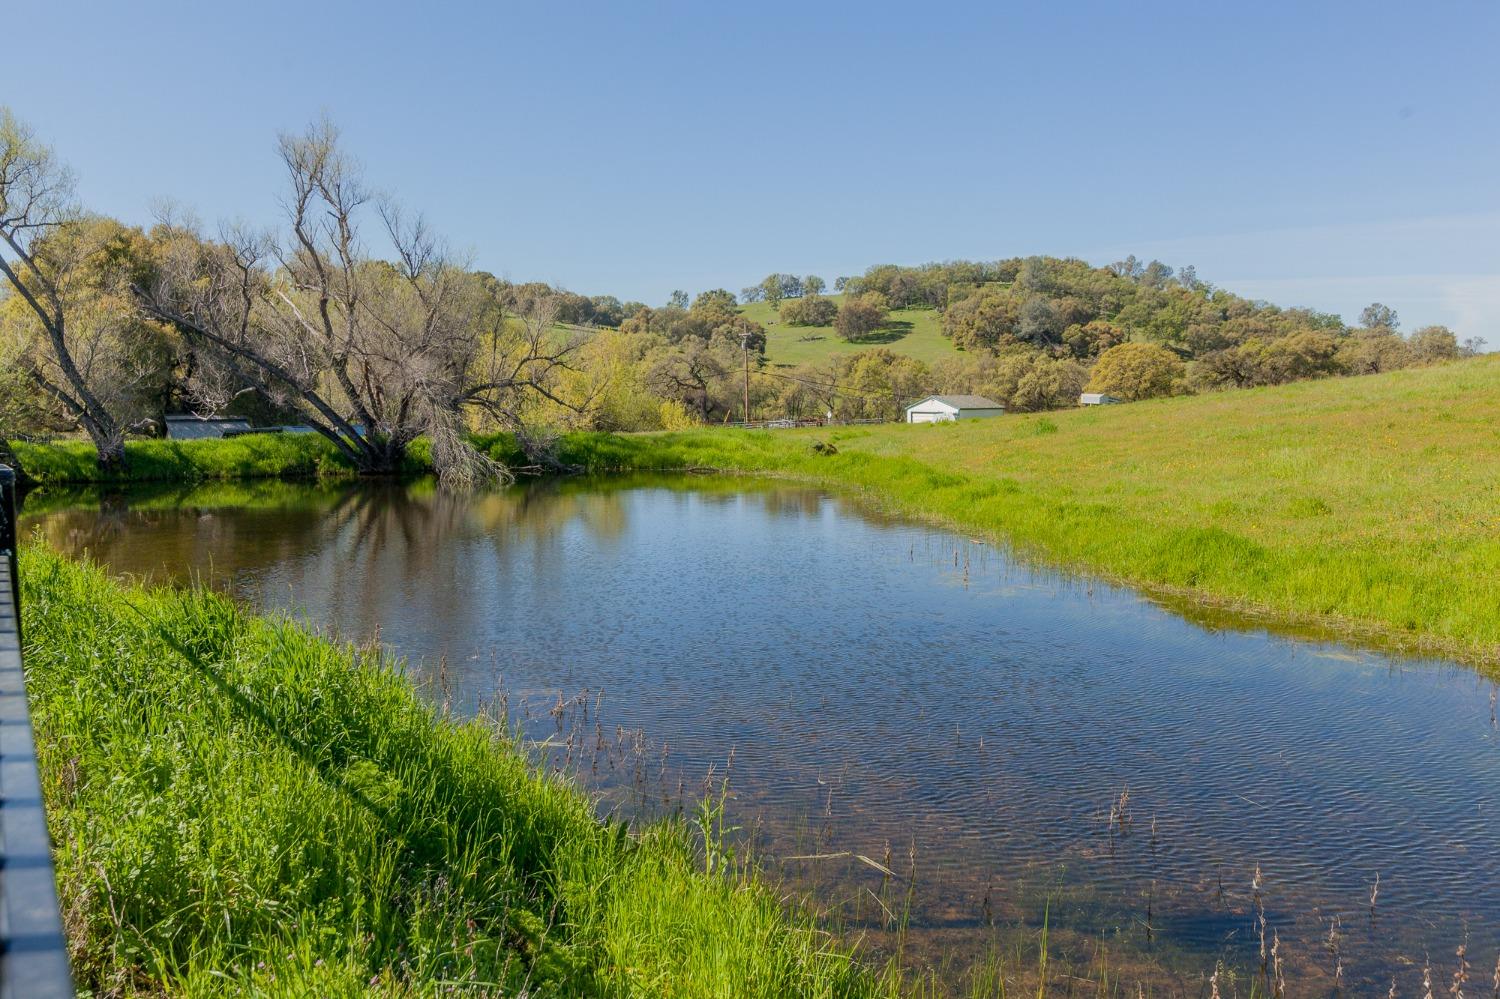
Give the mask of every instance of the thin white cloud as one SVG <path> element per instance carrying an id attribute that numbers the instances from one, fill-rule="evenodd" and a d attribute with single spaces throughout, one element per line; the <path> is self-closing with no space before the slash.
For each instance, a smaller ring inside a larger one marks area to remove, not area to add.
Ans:
<path id="1" fill-rule="evenodd" d="M 1500 274 L 1451 278 L 1445 287 L 1446 304 L 1456 317 L 1451 325 L 1465 335 L 1483 337 L 1491 349 L 1500 344 Z"/>
<path id="2" fill-rule="evenodd" d="M 1272 277 L 1272 271 L 1285 271 L 1286 265 L 1316 261 L 1326 274 L 1335 274 L 1500 272 L 1500 211 L 1479 212 L 1352 223 L 1327 224 L 1164 238 L 1145 237 L 1137 243 L 1102 248 L 1102 255 L 1133 253 L 1179 263 L 1197 262 L 1203 271 L 1201 258 L 1235 258 L 1241 265 L 1230 269 L 1238 273 L 1261 277 Z"/>
<path id="3" fill-rule="evenodd" d="M 1352 321 L 1365 304 L 1378 300 L 1398 310 L 1408 328 L 1435 323 L 1451 326 L 1461 338 L 1476 336 L 1500 346 L 1500 211 L 1462 214 L 1144 240 L 1132 247 L 1114 246 L 1086 255 L 1093 260 L 1116 259 L 1130 252 L 1144 258 L 1155 257 L 1174 265 L 1195 264 L 1200 276 L 1237 293 L 1286 305 L 1300 305 L 1336 313 Z"/>
<path id="4" fill-rule="evenodd" d="M 1337 313 L 1352 322 L 1364 306 L 1377 300 L 1398 310 L 1406 330 L 1436 323 L 1449 326 L 1462 338 L 1479 336 L 1492 346 L 1500 342 L 1500 274 L 1432 274 L 1402 275 L 1383 274 L 1282 278 L 1228 278 L 1217 283 L 1242 295 L 1289 306 L 1304 306 Z"/>

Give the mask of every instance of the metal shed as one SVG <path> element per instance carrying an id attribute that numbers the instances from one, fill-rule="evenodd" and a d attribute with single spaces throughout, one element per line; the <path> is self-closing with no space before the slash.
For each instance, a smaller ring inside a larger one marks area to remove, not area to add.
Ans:
<path id="1" fill-rule="evenodd" d="M 247 433 L 251 428 L 248 420 L 240 417 L 208 418 L 200 417 L 193 414 L 174 414 L 165 416 L 167 438 L 178 440 L 222 438 L 230 433 Z"/>
<path id="2" fill-rule="evenodd" d="M 933 395 L 907 407 L 905 413 L 907 423 L 934 423 L 1002 415 L 1005 411 L 1001 404 L 985 397 L 974 395 Z"/>

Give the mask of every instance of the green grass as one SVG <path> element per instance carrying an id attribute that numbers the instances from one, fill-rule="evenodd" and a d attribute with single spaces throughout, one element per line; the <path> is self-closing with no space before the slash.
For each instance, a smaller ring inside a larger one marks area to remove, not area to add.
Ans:
<path id="1" fill-rule="evenodd" d="M 960 354 L 949 339 L 943 336 L 940 315 L 936 310 L 920 309 L 892 310 L 887 327 L 861 342 L 845 342 L 837 336 L 832 327 L 799 327 L 785 324 L 768 303 L 760 302 L 742 306 L 739 311 L 748 318 L 765 326 L 767 333 L 767 358 L 771 364 L 793 366 L 809 363 L 821 363 L 836 355 L 854 353 L 874 347 L 881 347 L 929 363 Z M 839 302 L 843 296 L 828 296 Z"/>
<path id="2" fill-rule="evenodd" d="M 304 479 L 353 479 L 360 473 L 328 440 L 317 434 L 255 434 L 223 439 L 185 440 L 133 440 L 126 443 L 127 467 L 123 472 L 103 474 L 97 464 L 95 448 L 87 441 L 71 440 L 37 444 L 16 441 L 12 446 L 26 478 L 35 485 L 57 485 L 190 482 L 271 478 Z M 523 458 L 509 435 L 496 434 L 474 437 L 475 445 L 508 464 L 519 464 Z M 419 475 L 432 472 L 429 446 L 425 439 L 417 439 L 408 449 L 402 474 Z"/>
<path id="3" fill-rule="evenodd" d="M 595 467 L 720 469 L 796 476 L 854 489 L 891 510 L 1000 538 L 1049 563 L 1082 569 L 1199 607 L 1216 606 L 1370 641 L 1490 663 L 1500 662 L 1500 504 L 1500 355 L 1442 366 L 1134 404 L 948 424 L 791 431 L 711 430 L 574 442 Z M 815 440 L 833 442 L 838 454 L 815 453 Z"/>
<path id="4" fill-rule="evenodd" d="M 289 512 L 303 510 L 326 510 L 351 488 L 358 488 L 357 484 L 331 479 L 301 481 L 276 478 L 250 478 L 152 482 L 133 484 L 128 487 L 129 507 L 132 511 L 173 511 L 188 507 L 200 509 L 272 509 Z M 68 510 L 98 511 L 120 492 L 120 486 L 107 484 L 89 484 L 74 486 L 54 485 L 27 494 L 22 511 L 23 529 L 25 519 Z M 437 487 L 430 478 L 421 481 Z"/>
<path id="5" fill-rule="evenodd" d="M 423 703 L 392 660 L 323 641 L 288 621 L 256 618 L 209 592 L 122 588 L 96 569 L 31 549 L 22 562 L 27 673 L 66 922 L 80 983 L 100 995 L 427 996 L 431 995 L 855 997 L 890 994 L 897 986 L 864 970 L 797 909 L 789 909 L 741 863 L 721 863 L 709 874 L 703 858 L 721 845 L 711 820 L 704 836 L 677 821 L 631 829 L 595 818 L 589 799 L 565 780 L 537 773 L 501 724 L 484 720 L 457 723 Z"/>
<path id="6" fill-rule="evenodd" d="M 101 475 L 92 443 L 80 440 L 35 444 L 16 442 L 11 445 L 27 477 L 37 484 L 113 482 L 185 481 L 271 477 L 353 477 L 354 469 L 325 438 L 314 434 L 245 435 L 221 440 L 143 440 L 127 442 L 127 471 L 109 476 Z"/>
<path id="7" fill-rule="evenodd" d="M 33 485 L 46 487 L 186 484 L 280 479 L 333 481 L 357 479 L 359 472 L 325 439 L 315 434 L 269 434 L 220 439 L 186 440 L 131 440 L 126 443 L 127 468 L 122 472 L 102 473 L 92 444 L 82 440 L 66 440 L 43 443 L 14 442 L 12 446 L 26 479 Z M 612 470 L 622 453 L 613 434 L 580 432 L 563 437 L 558 458 L 592 472 Z M 498 433 L 471 437 L 475 447 L 509 467 L 523 464 L 526 460 L 510 434 Z M 428 475 L 433 471 L 428 442 L 421 437 L 409 446 L 402 474 L 406 476 Z"/>

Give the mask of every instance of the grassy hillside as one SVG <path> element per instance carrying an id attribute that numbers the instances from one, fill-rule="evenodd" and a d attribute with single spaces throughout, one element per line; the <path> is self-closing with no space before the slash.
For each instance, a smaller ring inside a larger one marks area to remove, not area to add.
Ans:
<path id="1" fill-rule="evenodd" d="M 740 306 L 740 313 L 766 327 L 767 333 L 767 357 L 772 364 L 792 366 L 823 361 L 836 354 L 848 354 L 879 346 L 929 363 L 958 353 L 942 332 L 940 315 L 936 310 L 920 309 L 893 310 L 886 327 L 873 336 L 857 343 L 840 340 L 832 327 L 801 327 L 788 325 L 780 321 L 779 313 L 765 302 Z M 827 296 L 835 302 L 842 301 L 842 295 Z"/>
<path id="2" fill-rule="evenodd" d="M 612 439 L 593 461 L 632 467 L 709 467 L 790 474 L 857 488 L 893 509 L 991 534 L 1054 563 L 1074 565 L 1143 587 L 1474 660 L 1500 661 L 1500 504 L 1500 355 L 1429 368 L 1116 406 L 950 424 L 798 431 L 700 432 Z M 815 439 L 832 442 L 839 453 L 827 456 L 811 449 Z"/>
<path id="3" fill-rule="evenodd" d="M 79 982 L 95 995 L 284 996 L 655 996 L 866 997 L 897 992 L 895 975 L 879 982 L 731 856 L 718 853 L 720 831 L 711 810 L 700 826 L 671 822 L 635 828 L 596 820 L 590 801 L 569 782 L 535 771 L 500 723 L 450 721 L 424 702 L 390 660 L 324 642 L 291 623 L 251 617 L 212 593 L 120 587 L 98 571 L 34 549 L 22 561 L 28 684 L 70 945 Z"/>

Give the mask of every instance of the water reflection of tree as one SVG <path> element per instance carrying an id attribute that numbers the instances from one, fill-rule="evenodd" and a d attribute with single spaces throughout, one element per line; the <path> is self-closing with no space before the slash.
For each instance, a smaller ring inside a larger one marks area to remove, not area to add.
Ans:
<path id="1" fill-rule="evenodd" d="M 681 504 L 747 504 L 780 516 L 815 516 L 822 501 L 818 490 L 747 484 L 744 480 L 629 477 L 616 480 L 547 480 L 491 492 L 459 493 L 438 490 L 427 482 L 365 482 L 324 486 L 281 483 L 143 489 L 84 496 L 79 506 L 47 509 L 26 518 L 55 549 L 87 553 L 117 572 L 179 583 L 201 582 L 234 592 L 260 606 L 306 612 L 351 638 L 369 638 L 403 620 L 420 622 L 435 635 L 459 638 L 492 632 L 489 618 L 504 612 L 505 583 L 523 574 L 531 589 L 554 587 L 559 599 L 566 598 L 570 532 L 581 532 L 593 542 L 592 551 L 620 542 L 630 531 L 632 497 L 643 486 L 677 492 Z"/>
<path id="2" fill-rule="evenodd" d="M 220 587 L 229 586 L 238 572 L 262 570 L 306 550 L 316 533 L 327 502 L 309 503 L 305 495 L 292 506 L 221 506 L 222 495 L 207 503 L 190 490 L 180 490 L 171 496 L 154 489 L 139 506 L 135 494 L 115 492 L 94 495 L 88 504 L 29 515 L 22 520 L 28 532 L 36 530 L 52 548 L 74 554 L 86 554 L 122 573 L 175 582 L 201 581 Z"/>
<path id="3" fill-rule="evenodd" d="M 308 611 L 350 637 L 373 637 L 384 622 L 407 614 L 422 614 L 439 634 L 460 635 L 478 633 L 477 615 L 494 612 L 494 600 L 480 599 L 504 574 L 535 570 L 573 524 L 600 540 L 617 540 L 628 531 L 628 501 L 621 490 L 585 491 L 544 482 L 476 495 L 435 490 L 429 483 L 363 482 L 335 487 L 283 486 L 269 495 L 238 495 L 219 486 L 164 492 L 158 489 L 88 495 L 81 505 L 32 514 L 25 522 L 57 550 L 90 556 L 119 573 L 178 583 L 201 582 L 234 592 L 264 606 Z"/>
<path id="4" fill-rule="evenodd" d="M 535 544 L 544 544 L 575 520 L 597 540 L 616 541 L 624 535 L 628 527 L 627 503 L 620 490 L 601 490 L 579 491 L 556 481 L 544 480 L 513 489 L 490 493 L 466 499 L 478 527 L 499 541 L 529 539 Z"/>

